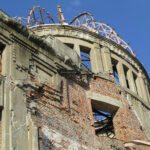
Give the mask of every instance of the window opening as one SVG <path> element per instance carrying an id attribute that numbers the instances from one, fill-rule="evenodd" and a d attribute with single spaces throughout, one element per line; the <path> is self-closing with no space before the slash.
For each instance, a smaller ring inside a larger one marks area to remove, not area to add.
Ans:
<path id="1" fill-rule="evenodd" d="M 117 65 L 118 61 L 114 59 L 112 59 L 112 62 L 113 74 L 118 84 L 119 83 L 120 85 L 119 77 L 117 69 Z"/>
<path id="2" fill-rule="evenodd" d="M 128 77 L 127 76 L 128 68 L 127 67 L 123 65 L 123 66 L 125 77 L 127 88 L 130 88 L 129 85 Z"/>
<path id="3" fill-rule="evenodd" d="M 80 50 L 81 60 L 81 66 L 85 69 L 89 71 L 91 71 L 91 67 L 90 54 L 90 48 L 82 46 L 80 46 Z"/>
<path id="4" fill-rule="evenodd" d="M 106 112 L 95 106 L 96 105 L 92 103 L 93 118 L 94 124 L 96 135 L 101 136 L 105 136 L 111 138 L 115 138 L 115 136 L 113 124 L 113 114 L 109 112 Z"/>
<path id="5" fill-rule="evenodd" d="M 74 48 L 74 44 L 68 43 L 63 43 L 72 49 Z"/>
<path id="6" fill-rule="evenodd" d="M 2 55 L 4 48 L 5 50 L 5 45 L 1 43 L 0 44 L 0 75 L 2 71 Z"/>
<path id="7" fill-rule="evenodd" d="M 137 77 L 133 72 L 133 76 L 135 87 L 137 93 L 138 95 L 137 84 Z"/>

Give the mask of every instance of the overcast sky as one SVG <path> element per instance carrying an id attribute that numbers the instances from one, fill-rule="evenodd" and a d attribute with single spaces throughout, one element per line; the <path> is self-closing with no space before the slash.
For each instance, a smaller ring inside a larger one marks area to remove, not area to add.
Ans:
<path id="1" fill-rule="evenodd" d="M 94 18 L 97 22 L 100 21 L 104 23 L 108 24 L 113 28 L 115 28 L 115 30 L 123 39 L 125 41 L 130 44 L 130 45 L 135 52 L 136 56 L 143 64 L 148 72 L 150 72 L 150 0 L 23 0 L 2 0 L 0 4 L 0 8 L 8 14 L 9 16 L 14 17 L 14 16 L 27 17 L 28 13 L 29 13 L 29 9 L 33 7 L 33 5 L 38 5 L 46 9 L 51 15 L 55 20 L 56 23 L 57 21 L 57 5 L 60 4 L 64 13 L 64 16 L 67 22 L 70 22 L 76 16 L 80 13 L 85 12 L 83 11 L 88 11 L 93 14 Z"/>

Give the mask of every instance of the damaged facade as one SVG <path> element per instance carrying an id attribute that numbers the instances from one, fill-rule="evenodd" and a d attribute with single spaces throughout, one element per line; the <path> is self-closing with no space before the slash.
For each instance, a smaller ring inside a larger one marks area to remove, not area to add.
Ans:
<path id="1" fill-rule="evenodd" d="M 28 29 L 16 21 L 5 14 L 4 12 L 0 11 L 0 75 L 0 146 L 1 150 L 112 150 L 122 150 L 134 148 L 138 150 L 149 150 L 148 143 L 150 139 L 150 87 L 149 78 L 146 71 L 138 59 L 124 48 L 110 39 L 93 32 L 77 27 L 65 24 L 41 25 L 32 27 Z M 136 140 L 140 141 L 136 145 Z"/>

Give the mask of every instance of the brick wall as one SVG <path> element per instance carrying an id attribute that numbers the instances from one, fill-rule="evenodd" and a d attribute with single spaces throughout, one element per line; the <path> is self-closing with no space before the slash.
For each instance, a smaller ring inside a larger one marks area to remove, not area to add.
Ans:
<path id="1" fill-rule="evenodd" d="M 35 118 L 34 116 L 35 121 L 39 122 L 43 125 L 41 126 L 46 126 L 50 128 L 51 129 L 55 130 L 60 134 L 64 136 L 69 139 L 70 138 L 74 141 L 78 142 L 82 144 L 87 144 L 87 143 L 91 145 L 93 144 L 91 139 L 90 139 L 92 135 L 92 130 L 90 122 L 91 122 L 91 117 L 89 111 L 89 106 L 87 102 L 85 91 L 82 87 L 70 80 L 67 80 L 63 79 L 63 83 L 62 96 L 57 99 L 53 94 L 53 97 L 48 97 L 48 92 L 42 93 L 45 95 L 40 98 L 41 102 L 39 102 L 38 108 L 38 112 Z M 52 91 L 47 85 L 46 90 L 52 93 Z M 59 93 L 60 94 L 62 92 L 56 92 L 57 94 Z M 50 85 L 49 85 L 50 88 L 52 86 Z"/>
<path id="2" fill-rule="evenodd" d="M 105 77 L 105 78 L 98 77 L 94 79 L 92 78 L 90 81 L 90 91 L 98 93 L 103 95 L 108 96 L 117 100 L 121 100 L 120 90 L 121 90 L 119 85 L 114 82 L 114 80 L 110 76 L 106 74 Z"/>
<path id="3" fill-rule="evenodd" d="M 123 141 L 138 140 L 146 140 L 147 142 L 148 138 L 147 140 L 146 136 L 143 131 L 138 119 L 137 118 L 130 107 L 125 97 L 124 97 L 122 101 L 122 103 L 123 107 L 118 110 L 114 118 L 114 124 L 116 136 L 117 138 L 123 140 Z"/>
<path id="4" fill-rule="evenodd" d="M 116 113 L 113 120 L 113 124 L 115 129 L 116 138 L 120 140 L 126 141 L 138 139 L 141 140 L 148 140 L 142 129 L 138 119 L 137 118 L 133 112 L 129 105 L 125 94 L 123 94 L 121 87 L 117 84 L 110 78 L 106 75 L 107 79 L 99 78 L 93 79 L 91 80 L 90 89 L 91 91 L 111 97 L 122 102 L 122 108 L 119 108 Z"/>
<path id="5" fill-rule="evenodd" d="M 103 78 L 99 78 L 91 79 L 89 87 L 83 87 L 79 85 L 73 81 L 62 77 L 62 84 L 60 88 L 57 87 L 51 83 L 46 83 L 43 87 L 34 76 L 31 81 L 36 87 L 35 91 L 29 89 L 27 93 L 27 99 L 31 98 L 33 102 L 34 98 L 35 98 L 38 105 L 35 113 L 33 113 L 32 117 L 35 123 L 39 127 L 40 125 L 42 132 L 42 143 L 40 142 L 40 146 L 42 145 L 44 149 L 64 150 L 68 150 L 73 147 L 80 150 L 84 150 L 88 149 L 93 150 L 101 148 L 102 149 L 112 149 L 123 148 L 123 141 L 131 140 L 136 138 L 144 140 L 146 137 L 142 131 L 139 122 L 129 106 L 125 95 L 122 96 L 120 87 L 112 80 L 107 80 Z M 93 131 L 92 123 L 92 114 L 90 108 L 90 99 L 87 99 L 86 94 L 87 90 L 102 94 L 113 98 L 122 102 L 123 107 L 118 110 L 115 115 L 113 121 L 116 137 L 118 139 L 110 139 L 106 137 L 97 137 Z M 41 133 L 39 138 L 41 139 Z"/>

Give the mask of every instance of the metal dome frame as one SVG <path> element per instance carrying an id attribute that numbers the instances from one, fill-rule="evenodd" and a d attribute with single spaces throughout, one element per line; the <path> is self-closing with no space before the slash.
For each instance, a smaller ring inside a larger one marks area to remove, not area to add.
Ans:
<path id="1" fill-rule="evenodd" d="M 128 43 L 125 42 L 115 31 L 115 29 L 111 28 L 109 25 L 102 22 L 96 22 L 94 19 L 92 14 L 88 12 L 84 12 L 75 17 L 69 24 L 67 24 L 64 18 L 63 13 L 61 10 L 61 8 L 59 4 L 58 6 L 58 16 L 59 24 L 64 25 L 70 25 L 85 29 L 96 33 L 101 35 L 113 41 L 124 48 L 128 50 L 134 56 L 135 56 L 134 52 Z M 28 14 L 28 18 L 20 17 L 14 17 L 14 19 L 15 19 L 21 23 L 24 24 L 29 28 L 46 24 L 55 24 L 54 20 L 47 11 L 39 6 L 32 6 L 34 7 L 30 9 L 30 13 Z"/>
<path id="2" fill-rule="evenodd" d="M 129 45 L 130 44 L 128 44 L 121 38 L 119 36 L 115 31 L 116 30 L 112 28 L 107 24 L 105 24 L 101 22 L 97 22 L 94 20 L 93 15 L 88 12 L 83 12 L 85 13 L 82 13 L 75 17 L 69 24 L 70 25 L 76 26 L 82 28 L 86 29 L 93 32 L 97 33 L 109 39 L 110 39 L 116 43 L 120 45 L 131 52 L 134 56 L 135 56 L 134 52 Z"/>

